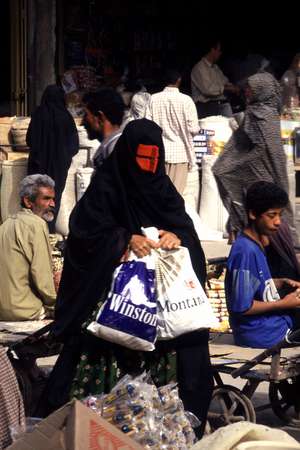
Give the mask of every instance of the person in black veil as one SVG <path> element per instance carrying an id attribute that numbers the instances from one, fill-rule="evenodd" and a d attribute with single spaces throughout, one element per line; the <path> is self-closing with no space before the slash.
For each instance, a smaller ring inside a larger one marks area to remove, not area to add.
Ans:
<path id="1" fill-rule="evenodd" d="M 161 127 L 146 119 L 139 119 L 128 124 L 118 140 L 112 153 L 96 171 L 85 194 L 74 208 L 70 218 L 70 231 L 67 242 L 64 267 L 57 302 L 55 320 L 51 335 L 64 342 L 64 347 L 50 378 L 47 397 L 52 410 L 69 400 L 70 390 L 77 399 L 89 393 L 108 392 L 116 380 L 114 368 L 118 367 L 122 373 L 140 373 L 142 362 L 153 371 L 155 380 L 164 384 L 169 380 L 165 371 L 162 377 L 152 370 L 154 366 L 168 365 L 168 355 L 173 352 L 177 357 L 177 376 L 180 394 L 186 409 L 194 413 L 202 422 L 197 436 L 202 436 L 212 392 L 213 382 L 208 349 L 208 329 L 186 334 L 170 341 L 158 341 L 154 352 L 144 353 L 126 349 L 89 335 L 82 328 L 82 324 L 90 318 L 99 301 L 104 299 L 110 287 L 113 272 L 129 248 L 139 257 L 147 255 L 156 244 L 141 234 L 141 227 L 156 226 L 160 231 L 160 248 L 172 249 L 182 245 L 189 249 L 194 271 L 204 287 L 206 273 L 204 253 L 191 220 L 185 211 L 183 200 L 165 172 L 164 163 L 164 150 Z M 84 373 L 84 386 L 79 380 Z"/>
<path id="2" fill-rule="evenodd" d="M 45 90 L 42 97 L 41 104 L 34 112 L 31 119 L 27 133 L 26 140 L 27 144 L 30 148 L 27 171 L 28 175 L 39 173 L 48 175 L 55 181 L 56 199 L 55 217 L 49 228 L 50 232 L 55 232 L 55 223 L 60 206 L 61 198 L 64 189 L 69 168 L 73 157 L 79 151 L 79 141 L 76 126 L 72 116 L 68 111 L 65 104 L 65 98 L 63 89 L 55 85 L 49 85 Z"/>

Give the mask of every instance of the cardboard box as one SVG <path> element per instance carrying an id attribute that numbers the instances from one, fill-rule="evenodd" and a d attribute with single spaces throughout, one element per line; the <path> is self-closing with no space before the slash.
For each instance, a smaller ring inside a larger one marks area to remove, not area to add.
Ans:
<path id="1" fill-rule="evenodd" d="M 73 401 L 55 412 L 41 422 L 32 433 L 28 433 L 22 438 L 8 448 L 10 450 L 143 450 L 141 446 L 128 437 L 115 427 L 100 417 L 94 412 L 78 401 Z"/>

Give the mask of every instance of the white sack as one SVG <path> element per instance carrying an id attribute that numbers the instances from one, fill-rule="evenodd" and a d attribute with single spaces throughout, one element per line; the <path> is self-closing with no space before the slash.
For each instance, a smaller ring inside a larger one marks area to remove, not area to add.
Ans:
<path id="1" fill-rule="evenodd" d="M 69 231 L 69 218 L 70 214 L 76 203 L 75 183 L 76 177 L 75 179 L 76 170 L 69 168 L 68 174 L 65 187 L 62 195 L 60 207 L 55 226 L 56 230 L 56 233 L 60 234 L 63 236 L 67 236 Z"/>
<path id="2" fill-rule="evenodd" d="M 201 194 L 200 209 L 199 213 L 201 221 L 207 226 L 212 229 L 224 232 L 226 231 L 226 223 L 228 219 L 228 213 L 223 204 L 219 194 L 217 185 L 211 169 L 218 156 L 206 155 L 202 159 L 202 183 Z"/>
<path id="3" fill-rule="evenodd" d="M 19 193 L 19 186 L 21 181 L 27 174 L 27 157 L 22 159 L 14 160 L 7 160 L 2 162 L 1 192 L 1 216 L 3 222 L 7 217 L 16 213 L 21 209 Z"/>
<path id="4" fill-rule="evenodd" d="M 268 441 L 273 442 L 276 444 L 281 443 L 284 450 L 284 444 L 292 444 L 294 449 L 300 449 L 300 444 L 292 437 L 282 430 L 267 427 L 267 426 L 255 424 L 248 422 L 239 422 L 237 423 L 228 425 L 217 430 L 210 435 L 203 438 L 192 447 L 191 450 L 238 450 L 241 443 L 252 441 L 256 441 L 257 446 L 256 447 L 257 450 L 264 447 L 259 447 L 259 441 Z"/>
<path id="5" fill-rule="evenodd" d="M 77 201 L 79 201 L 81 197 L 82 197 L 90 183 L 91 179 L 94 169 L 89 167 L 84 167 L 86 168 L 81 168 L 77 169 L 76 174 L 76 193 Z"/>

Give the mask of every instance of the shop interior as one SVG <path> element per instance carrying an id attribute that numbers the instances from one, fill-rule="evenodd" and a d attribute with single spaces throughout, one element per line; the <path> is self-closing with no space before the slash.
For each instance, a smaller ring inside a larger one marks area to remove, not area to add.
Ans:
<path id="1" fill-rule="evenodd" d="M 252 2 L 250 8 L 244 5 L 238 7 L 233 4 L 211 5 L 192 0 L 185 5 L 175 4 L 169 0 L 164 1 L 154 0 L 127 1 L 113 0 L 106 2 L 99 0 L 62 0 L 59 10 L 58 69 L 59 75 L 74 66 L 88 65 L 94 67 L 100 84 L 113 77 L 117 71 L 129 73 L 131 77 L 143 79 L 149 91 L 156 91 L 161 87 L 154 82 L 159 78 L 160 69 L 166 65 L 175 65 L 183 71 L 182 91 L 189 92 L 189 77 L 191 68 L 201 57 L 205 48 L 207 39 L 213 36 L 221 39 L 223 46 L 223 56 L 219 64 L 229 78 L 234 82 L 238 74 L 234 73 L 236 67 L 244 62 L 248 54 L 260 54 L 270 60 L 274 74 L 279 78 L 289 65 L 292 55 L 297 51 L 296 31 L 298 18 L 291 13 L 286 20 L 282 20 L 281 11 L 272 11 L 273 20 L 269 11 L 264 11 Z"/>

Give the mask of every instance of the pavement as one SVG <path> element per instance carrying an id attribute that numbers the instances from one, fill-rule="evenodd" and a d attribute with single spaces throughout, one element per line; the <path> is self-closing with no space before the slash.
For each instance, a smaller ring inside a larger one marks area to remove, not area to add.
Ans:
<path id="1" fill-rule="evenodd" d="M 210 343 L 210 351 L 213 363 L 217 363 L 220 358 L 215 355 L 226 355 L 225 357 L 229 359 L 247 361 L 252 359 L 263 351 L 260 349 L 253 349 L 234 346 L 231 334 L 225 334 L 212 340 Z M 262 411 L 256 411 L 256 423 L 274 427 L 284 430 L 300 442 L 300 428 L 289 426 L 282 422 L 275 414 L 271 408 L 271 407 Z M 255 410 L 260 406 L 270 404 L 268 392 L 269 388 L 269 382 L 261 381 L 251 399 L 253 405 Z M 246 383 L 246 379 L 239 378 L 235 379 L 230 374 L 221 374 L 221 377 L 224 384 L 233 386 L 241 390 L 242 390 Z M 286 359 L 299 354 L 298 348 L 291 348 L 287 349 L 283 349 L 281 355 Z M 269 368 L 265 364 L 255 366 L 257 372 L 269 372 Z M 265 362 L 269 362 L 271 360 L 266 359 Z M 240 364 L 233 366 L 238 368 Z"/>
<path id="2" fill-rule="evenodd" d="M 263 411 L 256 413 L 256 420 L 258 424 L 262 424 L 267 426 L 272 427 L 278 428 L 285 431 L 292 436 L 300 443 L 300 428 L 297 428 L 285 425 L 274 413 L 271 409 L 268 409 Z M 261 405 L 269 404 L 268 390 L 269 386 L 267 382 L 261 382 L 252 398 L 252 402 L 255 408 Z M 223 373 L 222 378 L 224 383 L 237 387 L 238 389 L 242 389 L 246 381 L 240 378 L 234 379 L 229 375 Z M 55 363 L 57 357 L 49 357 L 45 358 L 38 358 L 38 365 L 43 368 L 47 371 L 50 371 Z M 249 357 L 246 349 L 240 348 L 240 358 L 245 359 Z"/>

